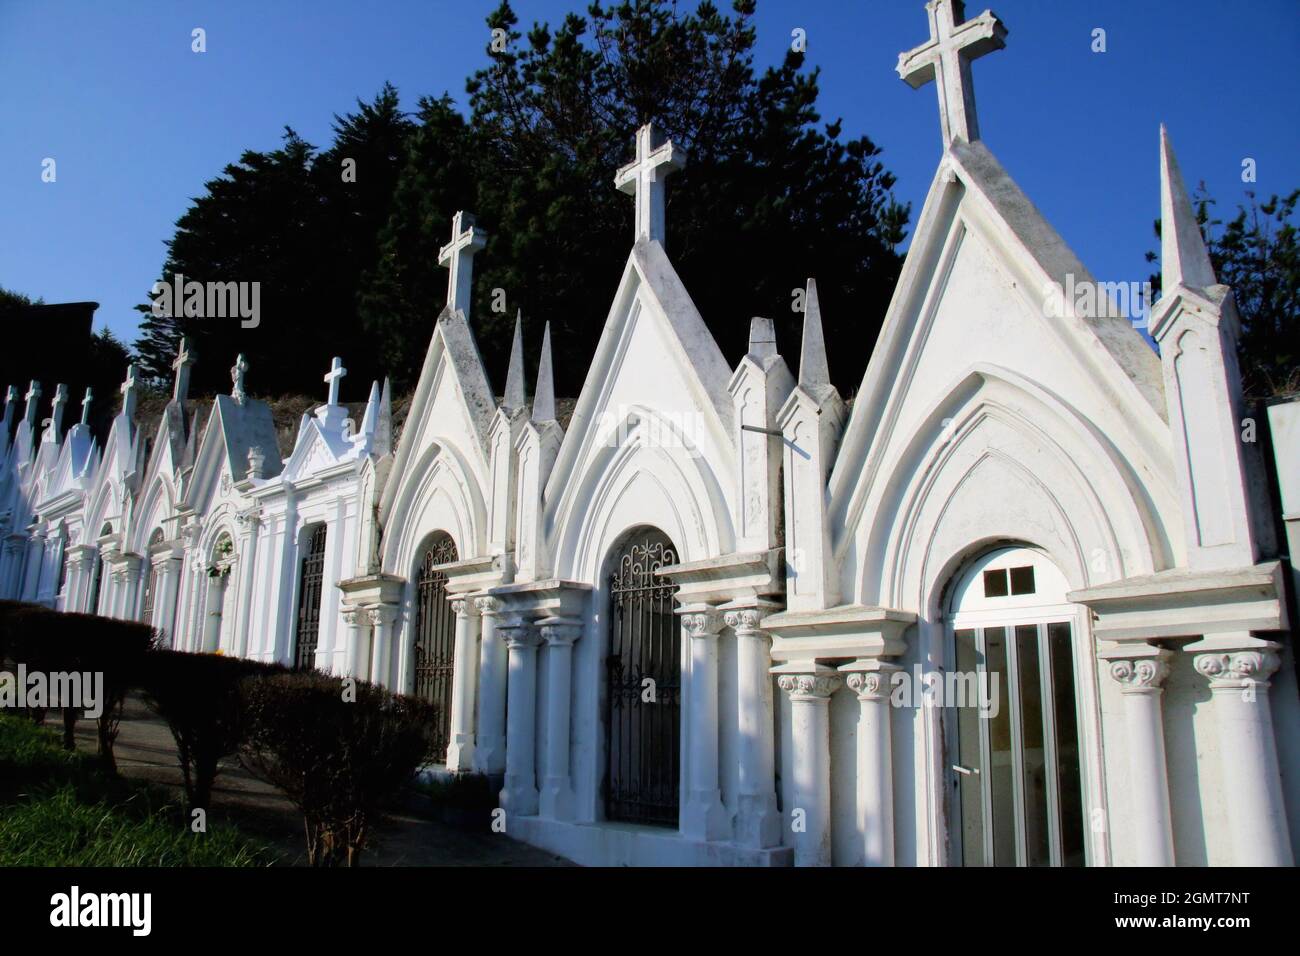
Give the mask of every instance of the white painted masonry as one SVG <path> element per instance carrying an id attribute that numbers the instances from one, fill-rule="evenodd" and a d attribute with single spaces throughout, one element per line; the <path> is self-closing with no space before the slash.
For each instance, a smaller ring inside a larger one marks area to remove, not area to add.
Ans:
<path id="1" fill-rule="evenodd" d="M 770 319 L 753 319 L 747 353 L 733 367 L 722 354 L 665 251 L 664 180 L 686 157 L 645 126 L 614 185 L 633 196 L 633 241 L 585 382 L 567 422 L 558 415 L 548 328 L 530 402 L 518 324 L 502 399 L 496 396 L 468 320 L 474 258 L 486 237 L 463 212 L 439 258 L 451 275 L 400 441 L 394 447 L 389 386 L 374 382 L 360 423 L 338 403 L 347 370 L 334 360 L 325 404 L 303 416 L 292 451 L 282 458 L 267 404 L 247 395 L 243 357 L 203 423 L 188 409 L 189 347 L 181 342 L 174 389 L 149 451 L 134 422 L 135 373 L 128 369 L 119 412 L 102 449 L 82 422 L 60 432 L 66 388 L 55 389 L 52 420 L 38 424 L 40 385 L 32 382 L 0 475 L 0 597 L 148 621 L 180 649 L 294 662 L 415 692 L 422 576 L 437 575 L 454 622 L 445 771 L 484 774 L 499 788 L 509 834 L 586 864 L 935 866 L 988 861 L 1138 865 L 1292 865 L 1300 835 L 1300 702 L 1286 607 L 1287 554 L 1300 547 L 1300 402 L 1269 410 L 1288 546 L 1280 551 L 1257 445 L 1244 441 L 1233 291 L 1217 283 L 1167 133 L 1160 131 L 1163 294 L 1150 313 L 1155 351 L 1126 319 L 1047 309 L 1041 289 L 1094 280 L 980 140 L 969 61 L 1003 46 L 1006 31 L 991 12 L 966 22 L 954 0 L 930 0 L 931 41 L 900 57 L 898 72 L 911 85 L 938 85 L 943 151 L 870 363 L 851 408 L 831 383 L 816 282 L 808 279 L 797 369 L 778 353 Z M 661 826 L 606 820 L 614 557 L 635 531 L 661 531 L 674 558 L 655 578 L 676 588 L 680 717 L 675 747 L 677 825 Z M 974 719 L 949 701 L 895 700 L 902 679 L 940 687 L 977 647 L 984 675 L 1005 661 L 1004 718 Z M 301 644 L 302 569 L 310 554 L 322 570 L 315 645 Z M 448 538 L 456 559 L 424 568 L 431 541 Z M 3 416 L 11 426 L 20 396 L 10 387 Z"/>

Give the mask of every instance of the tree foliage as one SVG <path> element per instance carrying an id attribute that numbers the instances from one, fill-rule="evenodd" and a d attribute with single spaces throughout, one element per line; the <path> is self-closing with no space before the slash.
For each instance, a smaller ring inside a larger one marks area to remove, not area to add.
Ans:
<path id="1" fill-rule="evenodd" d="M 1300 237 L 1294 219 L 1300 188 L 1285 196 L 1273 195 L 1261 203 L 1253 191 L 1246 191 L 1247 205 L 1238 205 L 1236 215 L 1226 222 L 1212 217 L 1215 201 L 1201 183 L 1192 200 L 1218 282 L 1232 288 L 1241 326 L 1238 347 L 1245 394 L 1256 397 L 1290 394 L 1300 390 Z M 1160 289 L 1160 275 L 1152 275 L 1153 288 Z M 1157 260 L 1156 252 L 1147 252 L 1147 261 Z M 1154 230 L 1159 238 L 1161 225 L 1157 219 Z"/>
<path id="2" fill-rule="evenodd" d="M 761 72 L 754 65 L 753 0 L 736 0 L 728 14 L 706 1 L 689 11 L 671 0 L 631 0 L 568 15 L 557 27 L 536 23 L 525 33 L 508 1 L 489 14 L 488 26 L 509 38 L 467 82 L 470 116 L 462 116 L 448 97 L 423 97 L 413 115 L 402 114 L 392 86 L 335 122 L 334 142 L 322 153 L 288 129 L 280 149 L 247 153 L 211 182 L 179 221 L 161 274 L 204 280 L 262 281 L 261 327 L 243 330 L 236 319 L 147 318 L 139 349 L 146 374 L 167 380 L 179 334 L 189 334 L 202 362 L 193 375 L 196 389 L 228 388 L 227 369 L 239 351 L 249 357 L 251 387 L 314 393 L 331 354 L 339 352 L 358 379 L 391 375 L 399 388 L 414 384 L 435 319 L 446 299 L 446 273 L 436 262 L 456 210 L 473 211 L 491 236 L 478 258 L 472 319 L 486 363 L 500 388 L 516 309 L 523 310 L 529 351 L 536 353 L 543 321 L 552 322 L 559 391 L 573 395 L 580 388 L 632 241 L 632 201 L 613 187 L 614 172 L 632 158 L 635 129 L 650 121 L 689 153 L 688 166 L 668 184 L 668 251 L 729 361 L 744 352 L 750 315 L 773 316 L 788 356 L 798 353 L 792 290 L 817 276 L 830 335 L 861 344 L 834 356 L 832 374 L 846 391 L 857 386 L 896 277 L 908 210 L 892 198 L 893 181 L 869 138 L 846 138 L 838 121 L 824 124 L 817 110 L 818 75 L 797 52 Z M 345 158 L 357 158 L 355 183 L 339 175 Z"/>

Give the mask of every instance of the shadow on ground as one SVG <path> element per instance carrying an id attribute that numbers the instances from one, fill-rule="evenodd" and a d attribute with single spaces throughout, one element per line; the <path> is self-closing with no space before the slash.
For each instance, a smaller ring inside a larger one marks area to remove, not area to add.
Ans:
<path id="1" fill-rule="evenodd" d="M 570 862 L 500 834 L 463 828 L 394 809 L 383 816 L 361 861 L 364 866 L 467 866 L 512 867 L 568 866 Z M 306 865 L 302 816 L 278 790 L 252 776 L 234 758 L 223 761 L 209 810 L 209 823 L 229 823 L 270 846 L 286 865 Z M 127 699 L 114 751 L 120 774 L 164 788 L 183 800 L 182 778 L 173 738 L 165 722 L 152 713 L 137 696 Z M 82 720 L 77 726 L 78 749 L 95 752 L 95 722 Z"/>

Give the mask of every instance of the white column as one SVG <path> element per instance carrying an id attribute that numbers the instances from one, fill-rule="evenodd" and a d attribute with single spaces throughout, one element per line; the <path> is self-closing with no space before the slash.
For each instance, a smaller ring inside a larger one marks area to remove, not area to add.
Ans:
<path id="1" fill-rule="evenodd" d="M 509 624 L 498 623 L 498 629 L 505 632 L 509 659 L 506 768 L 504 786 L 500 795 L 500 805 L 510 813 L 533 816 L 538 810 L 538 793 L 535 776 L 535 742 L 536 649 L 539 638 L 532 623 L 516 619 Z"/>
<path id="2" fill-rule="evenodd" d="M 901 669 L 878 659 L 860 659 L 839 669 L 847 674 L 846 683 L 856 694 L 860 705 L 860 716 L 857 734 L 857 807 L 859 831 L 864 835 L 862 864 L 866 866 L 894 866 L 894 843 L 890 696 L 892 675 Z"/>
<path id="3" fill-rule="evenodd" d="M 239 556 L 238 567 L 240 577 L 236 594 L 235 619 L 233 633 L 235 654 L 242 658 L 248 657 L 250 646 L 251 615 L 254 598 L 258 536 L 257 531 L 261 521 L 260 515 L 255 511 L 247 511 L 236 515 L 239 528 L 237 550 Z"/>
<path id="4" fill-rule="evenodd" d="M 1271 715 L 1268 678 L 1279 668 L 1278 644 L 1243 633 L 1208 637 L 1183 648 L 1194 655 L 1194 668 L 1209 680 L 1217 728 L 1229 822 L 1232 832 L 1233 864 L 1240 866 L 1294 866 Z"/>
<path id="5" fill-rule="evenodd" d="M 762 848 L 780 845 L 781 825 L 775 790 L 773 696 L 769 634 L 759 628 L 762 619 L 781 606 L 772 602 L 760 600 L 743 606 L 724 605 L 726 625 L 735 632 L 737 671 L 737 725 L 738 793 L 734 835 L 736 842 L 747 847 Z"/>
<path id="6" fill-rule="evenodd" d="M 27 544 L 24 577 L 20 599 L 29 602 L 34 602 L 38 596 L 41 573 L 43 562 L 45 532 L 37 531 L 30 537 Z"/>
<path id="7" fill-rule="evenodd" d="M 154 565 L 157 569 L 152 625 L 166 636 L 172 649 L 177 647 L 177 637 L 174 633 L 177 620 L 177 608 L 182 562 L 176 555 L 168 554 L 164 557 L 154 558 Z"/>
<path id="8" fill-rule="evenodd" d="M 580 638 L 582 631 L 581 621 L 573 618 L 549 617 L 538 622 L 539 630 L 548 647 L 546 702 L 547 711 L 546 774 L 540 797 L 540 814 L 560 821 L 574 818 L 575 801 L 570 772 L 570 746 L 572 655 L 573 644 Z"/>
<path id="9" fill-rule="evenodd" d="M 474 600 L 481 617 L 480 643 L 479 706 L 474 768 L 481 773 L 496 775 L 504 773 L 506 758 L 506 697 L 508 662 L 508 652 L 497 625 L 501 601 L 492 597 L 479 597 Z"/>
<path id="10" fill-rule="evenodd" d="M 461 597 L 451 600 L 450 604 L 456 616 L 452 691 L 447 768 L 454 771 L 468 771 L 472 767 L 475 742 L 474 728 L 475 702 L 478 673 L 478 633 L 480 620 L 472 598 Z"/>
<path id="11" fill-rule="evenodd" d="M 691 663 L 687 728 L 689 752 L 687 802 L 682 814 L 682 833 L 695 840 L 716 840 L 730 837 L 730 819 L 721 800 L 718 758 L 719 736 L 718 713 L 718 636 L 723 626 L 722 614 L 713 605 L 695 604 L 679 609 L 683 633 L 689 641 Z"/>
<path id="12" fill-rule="evenodd" d="M 834 669 L 820 665 L 803 664 L 803 672 L 780 671 L 779 686 L 788 694 L 791 704 L 793 806 L 788 809 L 794 840 L 795 866 L 829 866 L 831 862 L 829 720 L 829 698 L 842 682 Z"/>
<path id="13" fill-rule="evenodd" d="M 1111 677 L 1120 684 L 1124 700 L 1130 770 L 1128 786 L 1135 825 L 1134 835 L 1135 863 L 1141 866 L 1174 866 L 1174 855 L 1161 703 L 1162 691 L 1161 685 L 1168 673 L 1169 651 L 1149 644 L 1123 644 L 1102 652 L 1101 657 L 1109 662 Z"/>
<path id="14" fill-rule="evenodd" d="M 370 674 L 369 618 L 363 609 L 352 606 L 344 606 L 341 611 L 346 644 L 345 652 L 346 668 L 346 675 L 361 680 L 369 680 Z"/>
<path id="15" fill-rule="evenodd" d="M 396 637 L 393 625 L 397 615 L 397 609 L 389 605 L 377 605 L 368 609 L 369 621 L 373 630 L 370 668 L 370 682 L 399 691 L 401 686 L 394 687 L 392 673 L 393 648 Z"/>

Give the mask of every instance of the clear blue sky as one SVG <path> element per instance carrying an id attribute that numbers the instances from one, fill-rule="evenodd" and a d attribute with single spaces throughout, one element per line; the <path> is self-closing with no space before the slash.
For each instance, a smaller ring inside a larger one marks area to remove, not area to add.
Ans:
<path id="1" fill-rule="evenodd" d="M 129 342 L 136 338 L 137 312 L 164 260 L 164 243 L 192 197 L 243 150 L 274 148 L 286 123 L 317 145 L 328 143 L 331 118 L 391 80 L 412 109 L 418 95 L 448 92 L 464 106 L 464 79 L 485 60 L 487 0 L 413 0 L 385 3 L 332 0 L 225 0 L 221 2 L 0 0 L 0 285 L 50 301 L 98 300 L 98 321 Z M 1140 281 L 1150 273 L 1142 254 L 1156 245 L 1150 224 L 1158 214 L 1158 123 L 1167 122 L 1188 184 L 1202 180 L 1228 210 L 1243 198 L 1242 158 L 1256 159 L 1261 196 L 1300 187 L 1300 0 L 998 0 L 993 7 L 1009 29 L 1008 46 L 974 64 L 983 139 L 1098 279 Z M 898 177 L 897 193 L 918 211 L 941 149 L 934 87 L 913 91 L 893 73 L 898 52 L 927 38 L 927 21 L 921 0 L 758 0 L 759 61 L 764 65 L 779 59 L 794 27 L 807 30 L 810 62 L 822 68 L 823 116 L 844 118 L 846 134 L 867 133 L 884 149 L 884 162 Z M 552 23 L 587 0 L 518 0 L 520 20 L 549 19 Z M 1106 29 L 1107 53 L 1091 53 L 1091 30 Z M 190 50 L 192 28 L 207 30 L 207 53 Z M 43 158 L 57 160 L 57 183 L 41 182 Z"/>

